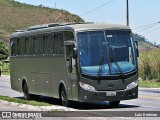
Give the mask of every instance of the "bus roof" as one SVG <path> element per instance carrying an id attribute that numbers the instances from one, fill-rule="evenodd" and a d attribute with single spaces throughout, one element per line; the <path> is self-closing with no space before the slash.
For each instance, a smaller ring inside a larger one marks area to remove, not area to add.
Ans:
<path id="1" fill-rule="evenodd" d="M 123 25 L 113 24 L 99 23 L 85 22 L 81 22 L 79 23 L 53 23 L 40 25 L 34 26 L 32 26 L 25 30 L 16 30 L 12 35 L 11 33 L 11 37 L 22 36 L 28 34 L 32 34 L 44 32 L 48 32 L 61 31 L 71 30 L 72 31 L 79 31 L 96 30 L 121 30 L 125 29 L 126 30 L 130 30 L 130 27 Z"/>
<path id="2" fill-rule="evenodd" d="M 127 26 L 115 24 L 111 24 L 101 23 L 90 23 L 86 24 L 82 24 L 70 25 L 67 25 L 71 27 L 76 31 L 80 31 L 91 30 L 102 30 L 106 29 L 104 30 L 111 29 L 115 29 L 113 30 L 118 29 L 116 30 L 121 29 L 129 29 L 127 30 L 131 29 Z"/>

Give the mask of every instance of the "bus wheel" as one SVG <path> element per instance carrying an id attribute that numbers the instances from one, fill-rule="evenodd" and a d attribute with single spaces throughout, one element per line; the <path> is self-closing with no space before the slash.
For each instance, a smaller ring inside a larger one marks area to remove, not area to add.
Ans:
<path id="1" fill-rule="evenodd" d="M 70 104 L 70 102 L 67 97 L 66 91 L 64 87 L 62 87 L 60 94 L 60 96 L 62 103 L 63 106 L 68 107 Z"/>
<path id="2" fill-rule="evenodd" d="M 110 101 L 109 104 L 113 107 L 117 107 L 119 105 L 120 101 Z"/>
<path id="3" fill-rule="evenodd" d="M 28 93 L 28 88 L 26 82 L 25 84 L 24 82 L 23 86 L 22 90 L 23 88 L 24 99 L 26 100 L 30 100 L 32 95 Z"/>

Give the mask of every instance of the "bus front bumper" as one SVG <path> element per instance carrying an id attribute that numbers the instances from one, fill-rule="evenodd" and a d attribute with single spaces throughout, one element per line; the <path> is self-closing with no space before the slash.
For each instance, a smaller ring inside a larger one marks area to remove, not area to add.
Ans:
<path id="1" fill-rule="evenodd" d="M 118 101 L 125 100 L 134 99 L 138 98 L 138 86 L 129 90 L 125 90 L 109 91 L 88 91 L 81 88 L 80 87 L 79 101 L 84 102 L 91 102 L 106 101 Z"/>

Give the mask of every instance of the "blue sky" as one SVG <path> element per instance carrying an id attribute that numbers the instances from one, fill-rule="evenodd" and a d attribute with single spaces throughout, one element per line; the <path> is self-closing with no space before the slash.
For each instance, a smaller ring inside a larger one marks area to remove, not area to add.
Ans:
<path id="1" fill-rule="evenodd" d="M 80 1 L 74 0 L 15 0 L 20 2 L 35 5 L 41 5 L 46 6 L 52 8 L 54 8 L 63 9 L 75 14 L 79 15 L 81 17 L 86 21 L 97 22 L 113 23 L 120 24 L 126 24 L 126 0 L 112 0 L 114 1 L 104 6 L 89 13 L 84 15 L 83 14 L 107 2 L 112 1 L 110 0 L 78 0 Z M 146 37 L 149 41 L 154 42 L 160 44 L 160 24 L 155 25 L 155 26 L 145 30 L 138 32 L 136 32 L 140 30 L 138 29 L 135 30 L 133 29 L 139 27 L 153 23 L 160 22 L 160 0 L 129 0 L 129 12 L 130 22 L 130 26 L 133 30 L 133 32 L 137 33 Z"/>

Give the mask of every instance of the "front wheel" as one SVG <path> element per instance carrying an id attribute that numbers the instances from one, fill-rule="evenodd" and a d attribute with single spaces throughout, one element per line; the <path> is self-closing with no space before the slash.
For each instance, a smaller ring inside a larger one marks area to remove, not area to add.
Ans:
<path id="1" fill-rule="evenodd" d="M 60 94 L 61 102 L 62 100 L 62 105 L 66 107 L 70 106 L 70 102 L 67 97 L 66 91 L 64 87 L 62 87 Z"/>
<path id="2" fill-rule="evenodd" d="M 120 101 L 110 101 L 109 103 L 112 107 L 116 107 L 119 106 Z"/>

